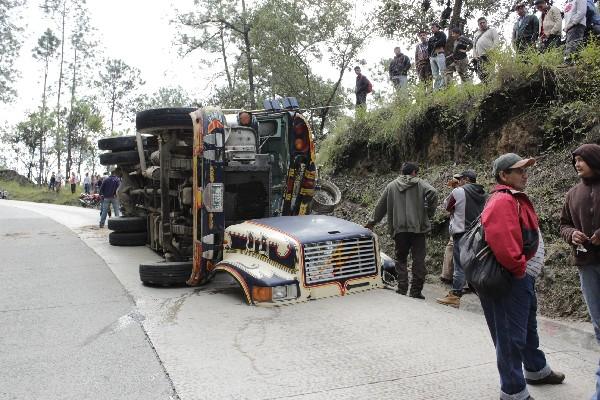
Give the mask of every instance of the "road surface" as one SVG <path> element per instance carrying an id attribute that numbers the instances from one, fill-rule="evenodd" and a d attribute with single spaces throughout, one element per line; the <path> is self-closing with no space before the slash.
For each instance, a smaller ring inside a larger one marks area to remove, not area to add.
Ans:
<path id="1" fill-rule="evenodd" d="M 429 286 L 425 302 L 382 290 L 271 309 L 246 306 L 239 291 L 224 279 L 201 288 L 152 288 L 141 285 L 138 276 L 138 262 L 159 259 L 146 247 L 121 248 L 108 245 L 108 230 L 97 228 L 98 211 L 80 208 L 0 200 L 0 359 L 4 368 L 0 381 L 0 399 L 385 399 L 498 399 L 499 389 L 494 350 L 482 315 L 437 305 L 432 299 L 440 290 Z M 551 366 L 567 374 L 565 384 L 552 387 L 530 387 L 531 394 L 538 399 L 588 399 L 594 388 L 594 375 L 599 355 L 590 335 L 543 319 L 540 323 L 541 341 Z"/>

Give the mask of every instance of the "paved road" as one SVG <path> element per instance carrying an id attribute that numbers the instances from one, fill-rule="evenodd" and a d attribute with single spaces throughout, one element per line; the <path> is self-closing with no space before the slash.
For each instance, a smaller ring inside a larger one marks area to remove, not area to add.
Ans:
<path id="1" fill-rule="evenodd" d="M 36 216 L 19 210 L 35 210 L 69 227 L 90 249 L 87 260 L 97 260 L 93 252 L 100 254 L 104 262 L 88 261 L 83 263 L 104 274 L 111 270 L 134 302 L 126 307 L 128 299 L 116 281 L 101 290 L 120 292 L 124 303 L 110 306 L 115 308 L 112 323 L 120 316 L 129 315 L 131 322 L 124 331 L 135 331 L 142 339 L 145 330 L 180 399 L 408 399 L 498 399 L 498 381 L 494 352 L 482 315 L 439 306 L 431 300 L 424 302 L 397 295 L 391 291 L 381 290 L 339 298 L 326 299 L 292 306 L 269 309 L 246 306 L 237 290 L 224 280 L 202 288 L 159 289 L 144 287 L 138 282 L 137 267 L 138 261 L 156 259 L 156 255 L 146 248 L 118 248 L 109 246 L 106 239 L 107 231 L 94 228 L 98 213 L 85 209 L 0 201 L 0 231 L 2 235 L 35 230 L 29 224 L 41 218 L 28 219 L 5 229 L 4 217 L 19 215 Z M 555 387 L 531 388 L 532 395 L 538 399 L 586 399 L 593 389 L 595 368 L 599 354 L 587 340 L 580 341 L 572 331 L 566 331 L 549 322 L 542 324 L 542 343 L 551 365 L 567 374 L 566 383 Z M 142 356 L 132 353 L 133 346 L 120 330 L 110 336 L 111 346 L 119 346 L 115 352 L 130 356 L 118 358 L 123 362 Z M 100 299 L 72 288 L 72 298 L 83 296 L 86 301 L 78 300 L 87 313 L 94 313 L 106 306 L 106 295 Z M 89 385 L 101 385 L 102 375 L 81 373 L 78 380 L 56 382 L 56 376 L 49 380 L 71 392 L 79 386 L 73 382 L 87 381 Z M 39 327 L 37 320 L 21 320 L 17 314 L 13 320 L 22 327 L 1 334 L 2 340 L 21 342 L 19 331 Z M 168 381 L 164 373 L 154 377 L 158 388 L 151 391 L 158 397 L 170 398 Z M 54 301 L 65 294 L 46 284 L 36 290 L 51 290 L 43 297 Z M 18 272 L 32 267 L 12 255 L 10 268 Z M 27 300 L 21 289 L 11 289 L 10 299 L 16 303 Z M 149 354 L 145 361 L 150 369 L 160 366 L 147 347 L 137 346 Z M 110 370 L 111 361 L 101 357 L 93 368 Z M 24 359 L 21 369 L 34 377 L 36 368 Z M 3 235 L 0 249 L 15 254 L 15 246 L 7 245 Z M 73 341 L 86 342 L 91 334 L 72 335 Z M 11 278 L 11 287 L 24 287 L 20 279 Z M 79 284 L 84 285 L 91 280 L 87 275 L 79 275 Z M 135 374 L 138 359 L 134 364 L 124 375 Z M 64 398 L 68 396 L 56 391 L 51 398 Z M 73 236 L 62 227 L 51 225 L 68 236 Z M 15 398 L 26 398 L 26 391 L 20 391 Z M 46 357 L 47 349 L 38 349 L 40 356 Z M 137 384 L 144 379 L 128 377 Z M 132 398 L 125 394 L 112 398 Z M 98 327 L 112 326 L 98 322 Z M 91 319 L 82 326 L 98 321 Z M 71 286 L 78 286 L 74 277 Z"/>

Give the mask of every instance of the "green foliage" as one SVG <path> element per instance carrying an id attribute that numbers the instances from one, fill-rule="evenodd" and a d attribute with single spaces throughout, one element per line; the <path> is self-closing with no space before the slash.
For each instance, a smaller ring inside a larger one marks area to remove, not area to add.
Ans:
<path id="1" fill-rule="evenodd" d="M 154 93 L 150 95 L 141 95 L 132 101 L 132 108 L 131 113 L 134 114 L 137 112 L 153 108 L 182 107 L 200 107 L 201 105 L 199 100 L 193 100 L 186 90 L 180 86 L 175 87 L 161 87 Z"/>
<path id="2" fill-rule="evenodd" d="M 440 141 L 434 148 L 442 153 L 438 161 L 455 160 L 458 153 L 452 149 L 443 154 L 443 146 L 473 146 L 474 142 L 496 132 L 504 124 L 521 115 L 528 113 L 537 119 L 540 150 L 562 146 L 574 140 L 581 140 L 591 127 L 600 123 L 597 110 L 600 106 L 600 47 L 594 42 L 583 49 L 576 65 L 568 68 L 562 64 L 562 52 L 558 49 L 541 54 L 534 51 L 516 57 L 512 50 L 502 50 L 492 53 L 488 67 L 489 79 L 486 84 L 467 84 L 455 85 L 433 94 L 422 85 L 412 85 L 407 91 L 396 93 L 388 103 L 367 113 L 358 113 L 354 118 L 346 117 L 337 122 L 319 150 L 322 154 L 320 161 L 333 170 L 353 166 L 359 161 L 373 156 L 384 165 L 394 164 L 399 160 L 428 157 L 427 151 L 433 139 Z"/>
<path id="3" fill-rule="evenodd" d="M 64 187 L 60 192 L 49 191 L 45 186 L 40 187 L 32 184 L 25 185 L 21 185 L 13 181 L 4 181 L 0 180 L 0 188 L 9 192 L 9 198 L 12 200 L 16 200 L 64 205 L 71 205 L 75 206 L 80 205 L 79 199 L 79 192 L 71 194 L 70 190 Z"/>
<path id="4" fill-rule="evenodd" d="M 13 84 L 18 75 L 18 71 L 14 67 L 14 63 L 18 56 L 22 42 L 21 33 L 24 29 L 16 23 L 15 11 L 25 2 L 20 0 L 0 0 L 0 102 L 8 102 L 13 100 L 16 94 Z"/>

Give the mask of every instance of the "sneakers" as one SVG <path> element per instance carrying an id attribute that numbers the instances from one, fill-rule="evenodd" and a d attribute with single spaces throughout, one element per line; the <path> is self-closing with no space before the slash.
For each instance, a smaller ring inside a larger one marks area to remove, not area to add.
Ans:
<path id="1" fill-rule="evenodd" d="M 409 289 L 404 289 L 404 290 L 399 288 L 397 290 L 396 288 L 396 293 L 403 295 L 406 295 L 408 290 Z"/>
<path id="2" fill-rule="evenodd" d="M 411 293 L 409 296 L 409 297 L 418 299 L 425 300 L 425 298 L 422 294 L 422 293 L 418 292 L 420 293 Z"/>
<path id="3" fill-rule="evenodd" d="M 460 304 L 460 297 L 455 295 L 451 292 L 450 292 L 443 298 L 436 298 L 437 303 L 449 306 L 456 308 L 459 308 Z"/>
<path id="4" fill-rule="evenodd" d="M 526 379 L 526 382 L 531 385 L 538 385 L 551 384 L 553 385 L 557 384 L 561 384 L 564 380 L 565 378 L 565 374 L 558 372 L 552 371 L 549 375 L 541 379 L 535 379 L 537 380 L 530 379 Z"/>

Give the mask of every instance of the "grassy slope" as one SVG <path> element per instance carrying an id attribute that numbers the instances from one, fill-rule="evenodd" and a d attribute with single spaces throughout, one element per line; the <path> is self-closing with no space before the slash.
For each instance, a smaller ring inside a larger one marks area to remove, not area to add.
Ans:
<path id="1" fill-rule="evenodd" d="M 59 193 L 50 191 L 46 188 L 42 188 L 33 184 L 21 185 L 12 181 L 6 181 L 0 180 L 0 188 L 9 191 L 9 199 L 14 200 L 18 200 L 65 205 L 80 206 L 79 198 L 81 187 L 79 187 L 75 194 L 71 194 L 70 188 L 63 188 Z"/>
<path id="2" fill-rule="evenodd" d="M 571 265 L 569 248 L 558 236 L 558 221 L 565 193 L 577 180 L 570 162 L 570 151 L 583 142 L 600 141 L 600 118 L 597 111 L 600 107 L 600 47 L 593 44 L 584 49 L 578 66 L 563 68 L 560 51 L 542 55 L 532 54 L 524 61 L 507 52 L 497 54 L 494 58 L 491 82 L 487 85 L 456 86 L 432 96 L 418 87 L 408 94 L 365 114 L 338 121 L 327 139 L 320 147 L 320 162 L 336 173 L 330 177 L 343 190 L 344 202 L 336 212 L 338 216 L 364 224 L 385 184 L 395 178 L 402 160 L 418 160 L 422 167 L 421 176 L 433 184 L 440 192 L 440 200 L 450 191 L 446 184 L 453 173 L 472 167 L 480 174 L 480 182 L 491 188 L 491 160 L 500 153 L 512 151 L 536 157 L 539 162 L 530 175 L 528 192 L 538 212 L 546 244 L 546 268 L 538 283 L 539 308 L 542 314 L 555 317 L 587 318 L 587 312 L 580 293 L 577 270 Z M 437 281 L 447 240 L 447 213 L 440 209 L 436 213 L 434 230 L 429 239 L 427 264 L 430 272 L 430 281 Z M 375 228 L 381 239 L 384 251 L 393 255 L 393 246 L 384 223 Z"/>

